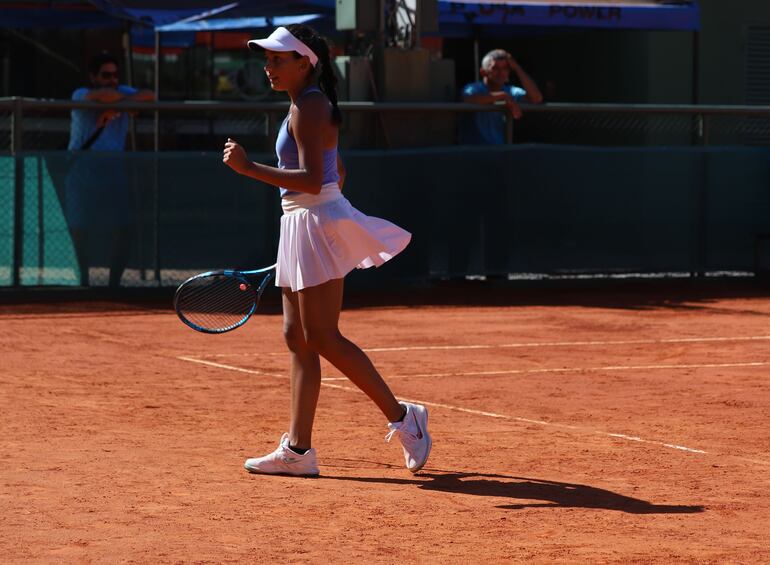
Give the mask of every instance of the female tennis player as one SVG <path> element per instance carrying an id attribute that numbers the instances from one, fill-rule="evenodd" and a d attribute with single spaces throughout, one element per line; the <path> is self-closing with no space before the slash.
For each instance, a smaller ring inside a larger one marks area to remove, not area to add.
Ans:
<path id="1" fill-rule="evenodd" d="M 332 71 L 328 43 L 314 30 L 304 24 L 277 28 L 268 38 L 248 41 L 249 49 L 265 49 L 265 71 L 273 89 L 287 92 L 291 99 L 290 110 L 279 131 L 276 144 L 278 168 L 249 161 L 243 148 L 230 138 L 225 145 L 223 161 L 236 172 L 280 188 L 283 209 L 276 272 L 276 285 L 282 288 L 285 339 L 291 354 L 291 430 L 283 435 L 276 450 L 265 456 L 246 460 L 245 467 L 249 472 L 306 476 L 319 474 L 315 449 L 311 448 L 311 434 L 321 383 L 319 355 L 327 359 L 373 400 L 388 420 L 387 442 L 395 435 L 401 440 L 407 469 L 415 473 L 424 466 L 431 449 L 432 441 L 427 429 L 428 410 L 421 405 L 398 401 L 364 352 L 340 333 L 338 323 L 342 302 L 344 276 L 354 269 L 381 265 L 402 251 L 410 241 L 411 235 L 391 222 L 365 215 L 354 208 L 342 194 L 345 171 L 337 150 L 341 114 L 337 105 L 336 78 Z"/>

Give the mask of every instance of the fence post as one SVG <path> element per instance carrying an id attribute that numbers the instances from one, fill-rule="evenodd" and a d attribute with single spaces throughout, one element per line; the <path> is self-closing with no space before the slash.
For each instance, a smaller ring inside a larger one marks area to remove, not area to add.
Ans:
<path id="1" fill-rule="evenodd" d="M 13 97 L 11 128 L 11 150 L 14 155 L 22 150 L 23 120 L 23 100 L 18 97 Z"/>
<path id="2" fill-rule="evenodd" d="M 160 129 L 159 117 L 159 113 L 157 108 L 157 104 L 160 100 L 160 60 L 161 56 L 160 37 L 160 32 L 156 31 L 155 34 L 155 51 L 154 72 L 155 76 L 154 87 L 154 91 L 156 108 L 154 112 L 154 150 L 155 152 L 159 151 L 160 138 L 159 127 Z"/>
<path id="3" fill-rule="evenodd" d="M 160 100 L 160 80 L 161 58 L 161 37 L 160 32 L 156 30 L 154 35 L 155 45 L 155 51 L 154 70 L 155 78 L 154 83 L 156 108 L 154 112 L 153 175 L 153 232 L 154 268 L 154 279 L 160 287 L 161 280 L 160 249 L 159 229 L 160 225 L 159 196 L 159 161 L 160 139 L 160 115 L 157 106 Z"/>
<path id="4" fill-rule="evenodd" d="M 21 286 L 21 274 L 23 259 L 24 235 L 24 173 L 23 169 L 24 163 L 21 155 L 23 134 L 23 102 L 21 98 L 14 97 L 13 104 L 11 126 L 11 149 L 14 160 L 14 214 L 13 247 L 12 286 L 17 287 Z"/>
<path id="5" fill-rule="evenodd" d="M 709 156 L 706 148 L 709 142 L 708 116 L 699 112 L 697 117 L 699 144 L 701 148 L 701 157 L 702 161 L 699 182 L 697 187 L 696 206 L 695 256 L 693 262 L 693 269 L 690 277 L 703 277 L 705 273 L 707 257 L 707 209 L 709 174 Z"/>
<path id="6" fill-rule="evenodd" d="M 702 114 L 696 114 L 693 119 L 693 124 L 694 126 L 692 134 L 692 145 L 701 145 L 703 137 L 703 118 Z"/>
<path id="7" fill-rule="evenodd" d="M 506 133 L 505 131 L 506 139 L 506 144 L 512 144 L 513 140 L 514 120 L 511 114 L 506 112 L 505 117 Z"/>
<path id="8" fill-rule="evenodd" d="M 154 279 L 161 287 L 160 239 L 159 234 L 160 225 L 159 192 L 160 181 L 159 166 L 159 153 L 157 147 L 153 154 L 153 190 L 152 194 L 153 210 L 153 251 L 154 259 L 153 263 Z"/>

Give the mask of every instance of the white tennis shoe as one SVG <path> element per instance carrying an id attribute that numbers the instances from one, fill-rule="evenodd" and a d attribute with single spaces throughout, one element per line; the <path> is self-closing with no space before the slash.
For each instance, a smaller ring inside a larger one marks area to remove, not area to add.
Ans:
<path id="1" fill-rule="evenodd" d="M 278 448 L 273 452 L 263 457 L 247 459 L 244 464 L 245 469 L 252 473 L 289 475 L 298 476 L 315 476 L 319 475 L 315 448 L 309 449 L 305 454 L 301 455 L 289 449 L 289 433 L 284 433 L 280 440 Z"/>
<path id="2" fill-rule="evenodd" d="M 392 422 L 387 425 L 390 431 L 386 436 L 386 441 L 390 442 L 393 436 L 397 434 L 402 445 L 407 469 L 413 473 L 419 471 L 426 463 L 432 447 L 432 440 L 427 428 L 428 413 L 425 406 L 406 402 L 399 403 L 406 408 L 407 412 L 402 422 Z"/>

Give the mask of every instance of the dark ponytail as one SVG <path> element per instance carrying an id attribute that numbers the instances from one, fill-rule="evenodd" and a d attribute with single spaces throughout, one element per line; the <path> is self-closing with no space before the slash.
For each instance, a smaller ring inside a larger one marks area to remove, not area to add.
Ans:
<path id="1" fill-rule="evenodd" d="M 318 62 L 316 66 L 315 72 L 318 79 L 318 86 L 328 98 L 333 106 L 332 111 L 332 122 L 338 125 L 342 123 L 342 114 L 338 107 L 337 84 L 337 78 L 332 67 L 328 43 L 325 39 L 312 28 L 308 26 L 300 24 L 286 26 L 287 30 L 298 39 L 307 45 L 318 57 Z M 299 58 L 301 55 L 295 52 L 295 56 Z"/>

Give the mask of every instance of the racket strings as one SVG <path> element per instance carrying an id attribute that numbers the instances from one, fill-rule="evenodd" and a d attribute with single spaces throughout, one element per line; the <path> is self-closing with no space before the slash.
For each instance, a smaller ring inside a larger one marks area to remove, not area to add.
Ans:
<path id="1" fill-rule="evenodd" d="M 193 309 L 181 310 L 188 320 L 200 327 L 214 330 L 219 329 L 225 329 L 237 324 L 249 314 L 252 302 L 242 306 L 232 304 L 232 300 L 227 300 L 223 299 L 219 301 L 214 301 L 210 300 L 205 303 L 200 304 Z"/>
<path id="2" fill-rule="evenodd" d="M 202 314 L 223 313 L 237 313 L 242 311 L 242 306 L 250 303 L 249 295 L 239 288 L 234 291 L 226 279 L 209 283 L 200 283 L 196 285 L 191 285 L 187 292 L 182 296 L 181 301 L 183 309 Z M 239 300 L 243 297 L 247 300 Z"/>
<path id="3" fill-rule="evenodd" d="M 242 280 L 224 275 L 213 275 L 189 280 L 180 290 L 177 300 L 177 309 L 186 320 L 201 328 L 213 331 L 222 331 L 237 325 L 251 314 L 255 305 L 256 295 L 252 286 L 247 284 L 241 289 Z"/>
<path id="4" fill-rule="evenodd" d="M 202 314 L 238 314 L 249 308 L 252 300 L 249 292 L 240 288 L 240 282 L 229 277 L 207 277 L 191 284 L 181 298 L 182 308 L 191 312 L 196 312 Z"/>

